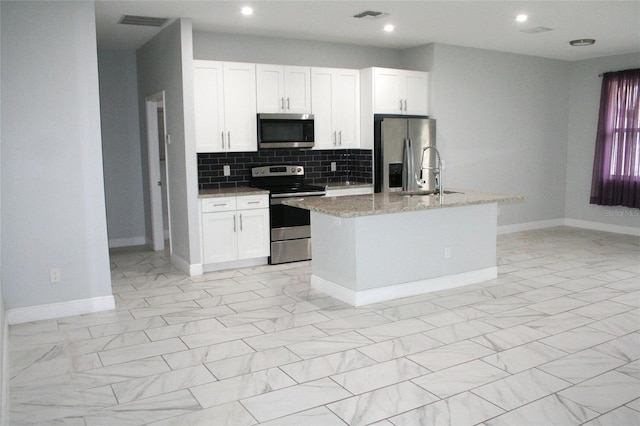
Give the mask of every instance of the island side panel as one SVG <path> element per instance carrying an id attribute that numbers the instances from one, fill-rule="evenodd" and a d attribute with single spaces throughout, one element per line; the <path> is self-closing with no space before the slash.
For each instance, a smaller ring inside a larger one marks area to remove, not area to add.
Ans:
<path id="1" fill-rule="evenodd" d="M 361 304 L 357 301 L 380 296 L 371 294 L 383 289 L 384 299 L 393 299 L 396 292 L 399 297 L 407 296 L 407 291 L 416 294 L 486 280 L 488 270 L 496 270 L 497 203 L 484 204 L 350 218 L 341 218 L 313 212 L 311 218 L 313 251 L 312 272 L 312 285 L 324 291 L 330 289 L 333 296 L 352 304 Z M 451 254 L 445 258 L 445 249 Z"/>

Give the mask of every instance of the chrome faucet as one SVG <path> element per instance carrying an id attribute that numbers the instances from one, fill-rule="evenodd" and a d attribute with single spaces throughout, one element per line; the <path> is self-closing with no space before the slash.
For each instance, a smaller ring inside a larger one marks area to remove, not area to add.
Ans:
<path id="1" fill-rule="evenodd" d="M 428 146 L 423 148 L 421 161 L 420 168 L 420 179 L 419 181 L 422 186 L 427 182 L 422 178 L 423 170 L 432 170 L 436 183 L 435 189 L 438 191 L 440 204 L 442 204 L 443 200 L 442 170 L 442 165 L 441 156 L 439 152 L 435 146 Z M 425 152 L 430 149 L 432 149 L 436 152 L 437 166 L 435 167 L 424 167 L 424 156 Z"/>

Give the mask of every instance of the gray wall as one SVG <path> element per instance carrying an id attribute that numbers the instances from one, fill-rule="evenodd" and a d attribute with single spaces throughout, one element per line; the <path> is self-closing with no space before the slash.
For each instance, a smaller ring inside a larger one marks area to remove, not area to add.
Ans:
<path id="1" fill-rule="evenodd" d="M 599 109 L 600 95 L 602 80 L 599 76 L 600 73 L 635 68 L 640 68 L 640 54 L 621 55 L 574 62 L 570 68 L 570 95 L 568 145 L 565 212 L 566 218 L 602 223 L 610 225 L 640 227 L 640 218 L 638 209 L 633 209 L 622 207 L 598 206 L 589 204 L 592 170 Z"/>
<path id="2" fill-rule="evenodd" d="M 171 136 L 171 143 L 167 148 L 167 159 L 169 179 L 168 185 L 170 213 L 170 224 L 172 257 L 178 259 L 178 266 L 183 267 L 200 263 L 200 254 L 198 208 L 197 158 L 195 149 L 193 83 L 192 31 L 190 20 L 179 19 L 161 32 L 137 51 L 138 92 L 140 116 L 143 166 L 143 179 L 146 197 L 145 217 L 150 218 L 148 196 L 148 182 L 145 113 L 145 98 L 158 92 L 165 91 L 166 132 Z M 152 229 L 149 223 L 147 229 Z"/>
<path id="3" fill-rule="evenodd" d="M 8 380 L 6 380 L 8 369 L 8 345 L 4 344 L 8 342 L 8 325 L 6 319 L 6 314 L 3 301 L 2 276 L 2 252 L 0 243 L 0 425 L 8 424 L 8 398 L 7 394 L 8 386 Z M 2 199 L 0 195 L 0 242 L 2 239 L 2 234 L 1 230 L 2 220 Z M 2 6 L 0 9 L 0 46 L 2 46 L 1 15 Z M 2 150 L 2 137 L 0 131 L 0 165 L 2 162 L 1 154 Z M 0 80 L 0 100 L 2 97 L 2 85 Z M 2 60 L 0 54 L 0 70 L 2 67 Z M 1 172 L 0 174 L 0 188 L 2 187 Z M 2 114 L 1 101 L 0 103 L 0 117 Z"/>
<path id="4" fill-rule="evenodd" d="M 525 195 L 526 201 L 501 206 L 498 225 L 505 225 L 563 218 L 568 108 L 569 102 L 569 62 L 440 44 L 434 44 L 433 49 L 425 48 L 422 53 L 425 70 L 431 64 L 430 115 L 437 120 L 437 143 L 445 161 L 444 180 L 445 186 Z M 415 63 L 417 55 L 414 49 L 411 53 Z"/>
<path id="5" fill-rule="evenodd" d="M 109 243 L 111 247 L 145 244 L 146 240 L 143 189 L 142 184 L 142 167 L 138 103 L 135 51 L 98 50 L 102 146 L 104 170 L 107 225 Z"/>
<path id="6" fill-rule="evenodd" d="M 193 59 L 281 64 L 326 67 L 335 67 L 359 69 L 373 66 L 398 68 L 400 60 L 400 50 L 343 44 L 276 38 L 205 32 L 195 32 L 193 38 Z"/>
<path id="7" fill-rule="evenodd" d="M 2 1 L 2 24 L 1 73 L 3 81 L 1 129 L 2 149 L 1 168 L 2 227 L 1 269 L 5 308 L 10 309 L 107 296 L 111 295 L 111 286 L 105 211 L 101 142 L 95 16 L 93 2 L 6 2 Z M 49 268 L 62 268 L 62 282 L 56 285 L 49 283 Z"/>

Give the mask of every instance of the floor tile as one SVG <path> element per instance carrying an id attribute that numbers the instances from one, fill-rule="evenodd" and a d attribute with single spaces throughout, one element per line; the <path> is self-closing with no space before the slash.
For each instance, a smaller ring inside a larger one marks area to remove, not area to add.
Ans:
<path id="1" fill-rule="evenodd" d="M 476 424 L 503 413 L 503 410 L 469 392 L 466 392 L 447 399 L 423 406 L 389 419 L 394 425 L 399 426 L 428 425 L 469 425 Z"/>
<path id="2" fill-rule="evenodd" d="M 357 350 L 372 359 L 378 362 L 384 362 L 396 358 L 417 353 L 443 345 L 443 343 L 428 336 L 423 333 L 418 333 L 384 341 L 377 343 L 359 347 Z"/>
<path id="3" fill-rule="evenodd" d="M 640 397 L 640 382 L 639 380 L 616 371 L 611 371 L 594 378 L 580 383 L 559 393 L 560 396 L 564 397 L 601 414 L 605 413 L 617 407 Z"/>
<path id="4" fill-rule="evenodd" d="M 534 368 L 501 379 L 473 389 L 472 392 L 488 401 L 505 410 L 509 411 L 566 388 L 570 387 L 572 384 L 549 374 Z"/>
<path id="5" fill-rule="evenodd" d="M 296 362 L 300 360 L 300 358 L 284 347 L 279 347 L 262 351 L 216 361 L 205 364 L 208 370 L 212 372 L 216 378 L 220 380 L 249 373 Z"/>
<path id="6" fill-rule="evenodd" d="M 553 394 L 489 420 L 485 421 L 486 426 L 511 426 L 515 425 L 522 426 L 561 425 L 576 425 L 581 424 L 597 416 L 598 413 L 580 405 L 566 398 Z"/>
<path id="7" fill-rule="evenodd" d="M 567 353 L 538 342 L 532 342 L 527 344 L 500 352 L 482 358 L 483 361 L 502 369 L 512 374 L 520 372 L 563 357 L 567 356 Z"/>
<path id="8" fill-rule="evenodd" d="M 331 379 L 355 395 L 361 394 L 367 392 L 390 385 L 415 378 L 430 372 L 417 364 L 405 358 L 396 359 L 331 376 Z"/>
<path id="9" fill-rule="evenodd" d="M 346 424 L 331 411 L 324 407 L 320 407 L 308 410 L 262 423 L 260 425 L 271 426 L 343 426 Z"/>
<path id="10" fill-rule="evenodd" d="M 444 399 L 451 396 L 500 379 L 509 375 L 504 371 L 479 360 L 475 360 L 467 363 L 448 368 L 413 379 L 412 382 L 420 386 L 440 398 Z"/>
<path id="11" fill-rule="evenodd" d="M 280 367 L 280 368 L 297 382 L 302 383 L 357 369 L 375 364 L 375 361 L 355 350 L 347 350 L 338 352 L 333 354 L 315 357 L 307 360 L 288 364 Z"/>
<path id="12" fill-rule="evenodd" d="M 410 382 L 405 382 L 375 390 L 367 393 L 342 400 L 327 406 L 348 424 L 353 426 L 364 425 L 378 421 L 415 408 L 438 399 L 421 388 Z"/>
<path id="13" fill-rule="evenodd" d="M 325 378 L 274 391 L 242 400 L 241 403 L 258 421 L 263 422 L 296 413 L 300 412 L 339 400 L 350 397 L 352 395 L 329 378 Z"/>
<path id="14" fill-rule="evenodd" d="M 190 388 L 191 392 L 203 408 L 206 408 L 227 403 L 249 397 L 266 393 L 270 393 L 275 390 L 291 386 L 295 384 L 293 380 L 276 367 L 271 369 L 264 370 L 211 383 Z"/>
<path id="15" fill-rule="evenodd" d="M 634 410 L 623 406 L 594 419 L 584 424 L 584 426 L 611 426 L 634 425 L 640 424 L 640 412 Z"/>
<path id="16" fill-rule="evenodd" d="M 452 344 L 435 348 L 408 356 L 407 358 L 415 362 L 432 371 L 436 371 L 456 365 L 465 363 L 488 355 L 495 352 L 477 343 L 469 341 L 463 341 Z"/>
<path id="17" fill-rule="evenodd" d="M 591 349 L 587 349 L 547 363 L 538 367 L 541 370 L 572 383 L 579 383 L 603 373 L 612 370 L 625 364 L 625 361 L 616 358 Z"/>

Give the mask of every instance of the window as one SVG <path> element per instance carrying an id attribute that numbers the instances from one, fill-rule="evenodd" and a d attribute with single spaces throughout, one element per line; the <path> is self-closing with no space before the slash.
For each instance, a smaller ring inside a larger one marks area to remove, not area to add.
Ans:
<path id="1" fill-rule="evenodd" d="M 635 208 L 640 208 L 640 69 L 622 71 L 603 74 L 598 127 L 595 152 L 590 203 L 610 206 L 617 205 Z"/>

